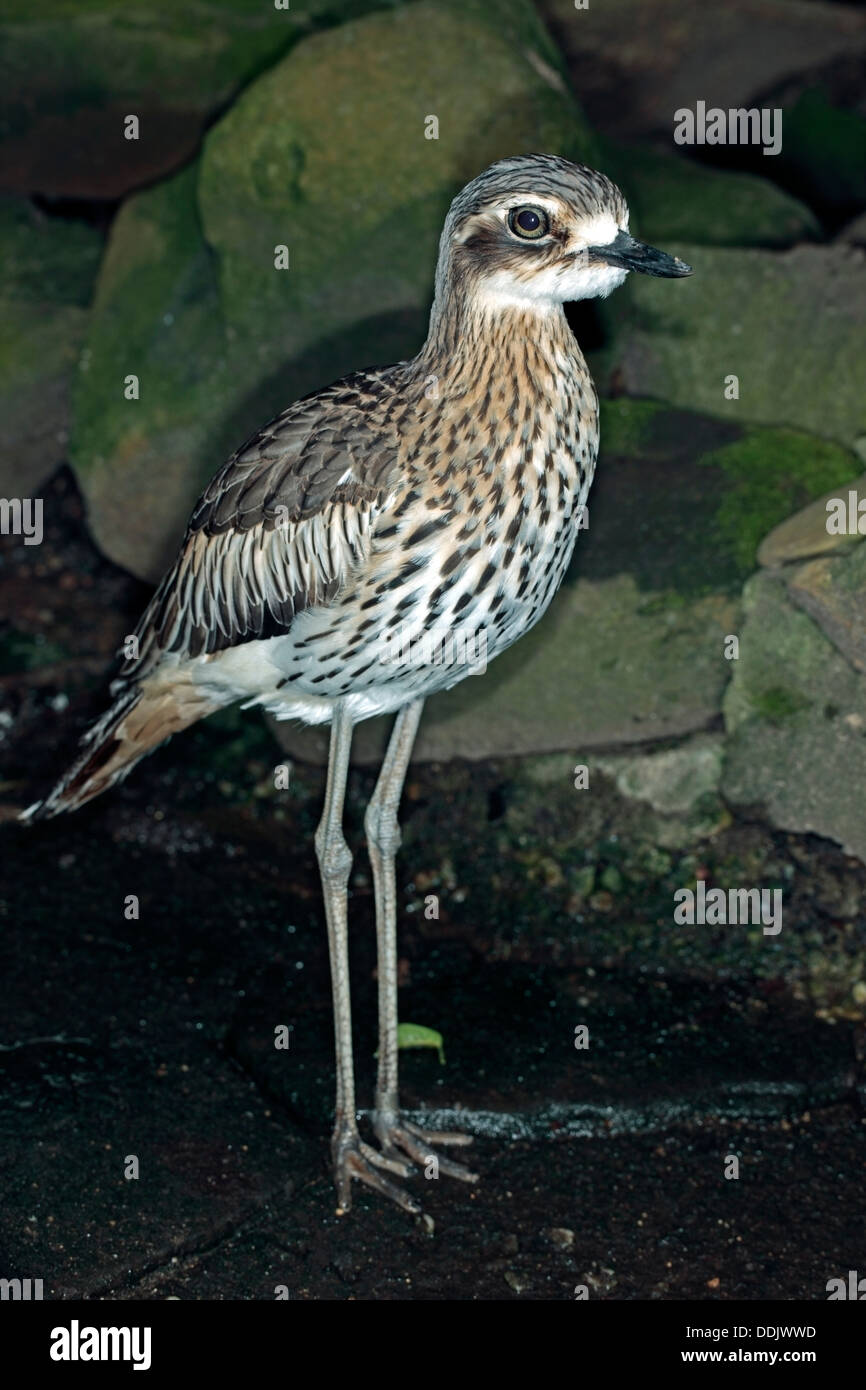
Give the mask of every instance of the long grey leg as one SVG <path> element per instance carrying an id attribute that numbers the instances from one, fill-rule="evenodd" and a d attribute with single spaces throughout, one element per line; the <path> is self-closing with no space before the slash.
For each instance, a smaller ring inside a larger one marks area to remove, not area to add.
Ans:
<path id="1" fill-rule="evenodd" d="M 379 1056 L 376 1101 L 376 1115 L 395 1113 L 398 1107 L 397 986 L 397 951 L 395 858 L 401 839 L 397 811 L 424 701 L 418 700 L 399 710 L 373 795 L 367 808 L 364 823 L 373 872 L 376 916 L 379 1027 Z"/>
<path id="2" fill-rule="evenodd" d="M 343 811 L 353 728 L 341 705 L 335 707 L 332 725 L 326 790 L 322 818 L 315 834 L 315 846 L 319 864 L 327 923 L 331 970 L 336 1053 L 336 1129 L 356 1129 L 347 929 L 347 891 L 352 855 L 342 830 Z"/>
<path id="3" fill-rule="evenodd" d="M 409 1210 L 418 1210 L 417 1203 L 374 1170 L 381 1167 L 405 1177 L 408 1168 L 403 1162 L 386 1157 L 360 1141 L 356 1118 L 348 948 L 347 892 L 352 856 L 343 834 L 342 821 L 352 735 L 352 722 L 343 705 L 336 703 L 333 716 L 324 811 L 314 839 L 320 870 L 327 923 L 331 971 L 336 1053 L 336 1113 L 332 1147 L 339 1212 L 351 1207 L 351 1180 L 355 1177 L 382 1192 Z"/>
<path id="4" fill-rule="evenodd" d="M 403 707 L 398 713 L 383 764 L 364 821 L 373 873 L 376 917 L 379 1022 L 379 1060 L 373 1126 L 387 1157 L 397 1157 L 397 1146 L 419 1164 L 427 1165 L 430 1150 L 419 1142 L 461 1145 L 471 1143 L 471 1138 L 461 1134 L 424 1132 L 400 1116 L 398 1088 L 398 1040 L 396 892 L 395 858 L 401 839 L 397 812 L 424 702 L 419 699 Z M 442 1172 L 473 1182 L 477 1175 L 443 1157 L 436 1159 Z"/>

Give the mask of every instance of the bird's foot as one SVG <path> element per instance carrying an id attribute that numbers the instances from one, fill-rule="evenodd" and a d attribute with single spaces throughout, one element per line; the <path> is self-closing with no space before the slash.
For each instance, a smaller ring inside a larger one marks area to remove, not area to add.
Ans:
<path id="1" fill-rule="evenodd" d="M 459 1132 L 445 1131 L 427 1131 L 410 1121 L 394 1106 L 377 1107 L 373 1114 L 374 1130 L 381 1146 L 382 1155 L 389 1160 L 404 1161 L 406 1157 L 423 1170 L 427 1177 L 438 1177 L 440 1173 L 468 1183 L 476 1183 L 480 1177 L 466 1166 L 436 1152 L 435 1146 L 448 1147 L 465 1147 L 473 1142 L 472 1137 Z"/>
<path id="2" fill-rule="evenodd" d="M 404 1178 L 410 1175 L 411 1166 L 397 1154 L 391 1155 L 380 1152 L 362 1141 L 356 1128 L 337 1128 L 332 1139 L 332 1156 L 337 1195 L 337 1214 L 342 1215 L 351 1209 L 351 1181 L 359 1181 L 393 1201 L 409 1214 L 420 1215 L 421 1207 L 417 1200 L 384 1175 L 382 1170 Z"/>

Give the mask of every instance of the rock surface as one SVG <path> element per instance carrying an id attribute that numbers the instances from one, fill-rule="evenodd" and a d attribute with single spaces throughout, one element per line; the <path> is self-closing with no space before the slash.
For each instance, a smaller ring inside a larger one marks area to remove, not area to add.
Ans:
<path id="1" fill-rule="evenodd" d="M 841 242 L 854 244 L 860 246 L 866 245 L 866 212 L 864 212 L 843 227 L 838 238 Z"/>
<path id="2" fill-rule="evenodd" d="M 772 529 L 758 547 L 757 558 L 761 565 L 771 567 L 811 557 L 834 553 L 847 549 L 858 543 L 858 536 L 840 533 L 828 528 L 828 502 L 842 500 L 845 504 L 846 510 L 850 510 L 849 493 L 856 493 L 856 507 L 862 502 L 866 505 L 866 473 L 843 487 L 835 487 Z"/>
<path id="3" fill-rule="evenodd" d="M 151 0 L 132 11 L 112 0 L 48 0 L 36 8 L 26 0 L 7 0 L 0 23 L 0 37 L 4 58 L 4 80 L 0 103 L 0 188 L 29 195 L 35 191 L 55 197 L 113 199 L 180 167 L 195 151 L 208 118 L 228 102 L 243 84 L 315 26 L 333 23 L 333 13 L 325 0 L 296 0 L 281 10 L 273 4 L 251 5 L 242 0 L 201 0 L 194 9 L 165 0 Z M 125 121 L 130 114 L 139 118 L 137 139 L 125 139 Z M 363 11 L 367 4 L 342 5 L 343 14 Z"/>
<path id="4" fill-rule="evenodd" d="M 806 612 L 793 603 L 783 576 L 763 570 L 745 586 L 739 660 L 733 663 L 733 678 L 723 700 L 727 737 L 722 793 L 735 806 L 758 806 L 777 827 L 825 836 L 838 842 L 848 852 L 866 860 L 866 825 L 863 818 L 861 788 L 866 777 L 866 681 Z M 816 562 L 822 565 L 849 564 L 845 560 Z"/>
<path id="5" fill-rule="evenodd" d="M 616 336 L 612 372 L 626 394 L 658 397 L 685 408 L 702 410 L 728 420 L 790 425 L 850 446 L 866 432 L 866 362 L 862 326 L 866 311 L 866 254 L 855 247 L 802 245 L 781 253 L 673 244 L 664 248 L 686 259 L 696 269 L 693 277 L 675 284 L 633 275 L 625 291 L 605 302 L 604 311 Z M 738 377 L 739 399 L 725 399 L 726 377 Z"/>
<path id="6" fill-rule="evenodd" d="M 711 169 L 679 154 L 665 153 L 605 140 L 600 142 L 602 168 L 621 185 L 627 197 L 631 214 L 630 229 L 642 239 L 663 246 L 668 241 L 684 241 L 701 245 L 784 248 L 820 236 L 820 225 L 809 208 L 765 178 L 750 174 Z"/>
<path id="7" fill-rule="evenodd" d="M 720 734 L 698 734 L 675 747 L 634 754 L 627 753 L 593 759 L 595 765 L 613 778 L 618 792 L 628 800 L 646 805 L 656 814 L 643 831 L 656 844 L 666 849 L 677 849 L 697 843 L 721 829 L 730 820 L 718 795 L 721 777 L 725 741 Z"/>
<path id="8" fill-rule="evenodd" d="M 723 6 L 708 6 L 704 0 L 612 0 L 578 10 L 572 0 L 541 0 L 540 10 L 566 56 L 576 89 L 599 130 L 626 140 L 654 134 L 672 138 L 674 112 L 681 107 L 693 107 L 697 98 L 724 108 L 759 105 L 764 94 L 794 78 L 839 60 L 854 61 L 866 52 L 866 15 L 849 5 L 811 3 L 807 0 L 731 0 Z"/>
<path id="9" fill-rule="evenodd" d="M 790 595 L 816 622 L 837 648 L 859 672 L 866 673 L 866 547 L 861 542 L 847 556 L 818 559 L 786 575 Z"/>
<path id="10" fill-rule="evenodd" d="M 65 456 L 70 416 L 69 389 L 86 329 L 86 310 L 90 300 L 102 245 L 102 237 L 80 222 L 59 223 L 46 218 L 23 200 L 0 198 L 0 260 L 3 266 L 3 284 L 0 290 L 0 496 L 29 497 Z"/>

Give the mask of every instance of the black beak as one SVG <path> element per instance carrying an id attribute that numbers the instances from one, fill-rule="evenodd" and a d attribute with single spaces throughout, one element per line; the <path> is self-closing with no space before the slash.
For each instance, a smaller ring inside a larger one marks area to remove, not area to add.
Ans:
<path id="1" fill-rule="evenodd" d="M 686 276 L 693 273 L 692 267 L 678 258 L 636 240 L 621 230 L 610 244 L 588 248 L 588 254 L 594 258 L 615 266 L 657 277 L 672 278 Z"/>

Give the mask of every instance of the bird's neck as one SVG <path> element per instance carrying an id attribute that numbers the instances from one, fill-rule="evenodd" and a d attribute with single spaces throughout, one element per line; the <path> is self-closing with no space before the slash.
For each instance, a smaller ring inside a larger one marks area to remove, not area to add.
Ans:
<path id="1" fill-rule="evenodd" d="M 444 388 L 464 389 L 504 377 L 516 384 L 521 381 L 537 391 L 556 394 L 558 386 L 575 377 L 589 377 L 585 359 L 569 326 L 561 304 L 500 299 L 460 299 L 455 295 L 434 301 L 427 340 L 413 365 L 422 379 L 435 378 Z"/>

